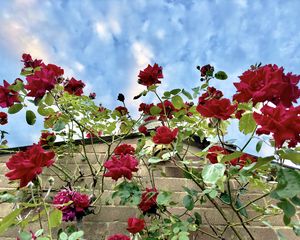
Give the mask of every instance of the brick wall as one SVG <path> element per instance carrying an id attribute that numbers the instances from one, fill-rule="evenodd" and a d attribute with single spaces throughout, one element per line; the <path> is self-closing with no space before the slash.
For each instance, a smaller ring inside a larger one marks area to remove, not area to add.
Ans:
<path id="1" fill-rule="evenodd" d="M 96 210 L 97 214 L 90 215 L 84 218 L 82 228 L 85 232 L 86 239 L 93 240 L 104 239 L 104 236 L 117 233 L 126 233 L 127 219 L 132 216 L 136 216 L 138 212 L 137 208 L 126 206 L 117 206 L 118 201 L 111 201 L 109 198 L 116 183 L 105 178 L 104 191 L 101 203 L 98 204 Z M 166 190 L 174 192 L 173 197 L 174 201 L 179 202 L 178 206 L 171 208 L 171 211 L 175 213 L 183 213 L 185 209 L 182 204 L 182 199 L 186 194 L 181 186 L 191 187 L 198 190 L 198 187 L 189 180 L 184 178 L 182 173 L 170 163 L 165 163 L 159 165 L 154 173 L 156 177 L 156 187 L 160 190 Z M 202 215 L 203 223 L 202 230 L 212 233 L 210 225 L 220 229 L 224 229 L 225 223 L 220 214 L 211 203 L 208 202 L 201 205 L 198 204 L 193 211 L 197 211 Z M 277 239 L 276 234 L 273 229 L 267 227 L 259 221 L 248 225 L 248 227 L 257 240 L 266 239 L 270 240 Z M 68 157 L 58 162 L 62 167 L 70 169 L 75 172 L 79 165 L 84 172 L 87 167 L 80 154 L 77 154 L 72 157 Z M 3 174 L 7 171 L 5 163 L 11 155 L 4 154 L 0 156 L 0 187 L 2 191 L 16 188 L 17 183 L 10 184 Z M 95 144 L 94 148 L 90 145 L 87 146 L 86 151 L 93 165 L 98 165 L 94 153 L 95 150 L 99 160 L 103 161 L 107 149 L 105 145 L 101 144 Z M 267 219 L 275 229 L 280 231 L 287 236 L 289 240 L 294 240 L 298 239 L 293 232 L 283 225 L 282 216 L 277 216 Z M 46 169 L 42 175 L 44 187 L 47 188 L 48 182 L 47 180 L 49 176 L 54 177 L 56 190 L 60 188 L 62 182 L 50 169 Z M 145 184 L 145 186 L 150 186 L 149 180 L 145 166 L 141 166 L 138 175 Z M 15 239 L 17 229 L 13 228 L 0 236 L 0 240 L 8 240 Z M 260 196 L 263 193 L 253 191 L 241 197 L 242 202 L 247 202 Z M 0 217 L 2 218 L 12 210 L 13 204 L 3 203 L 0 209 Z M 231 219 L 237 220 L 236 216 L 230 209 L 228 205 L 222 204 L 223 209 Z M 193 239 L 198 239 L 213 240 L 214 238 L 209 237 L 199 232 L 190 237 Z M 92 179 L 87 177 L 80 182 L 80 186 L 89 188 Z M 235 239 L 229 227 L 223 235 L 225 240 Z M 193 166 L 201 166 L 201 160 L 190 154 L 189 158 L 194 161 Z M 256 216 L 256 212 L 252 210 L 250 205 L 247 210 L 250 218 Z M 31 229 L 39 229 L 39 223 L 30 224 Z M 256 203 L 262 206 L 268 204 L 265 200 L 261 200 Z M 196 152 L 200 150 L 196 147 L 190 147 L 191 152 Z M 126 140 L 126 143 L 135 144 L 135 139 Z M 246 239 L 247 234 L 239 227 L 237 227 Z M 95 188 L 100 192 L 100 185 Z M 233 189 L 236 183 L 232 182 Z"/>

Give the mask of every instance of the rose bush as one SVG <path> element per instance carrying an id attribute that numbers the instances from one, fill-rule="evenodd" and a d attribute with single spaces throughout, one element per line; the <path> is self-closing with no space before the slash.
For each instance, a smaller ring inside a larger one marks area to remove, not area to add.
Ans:
<path id="1" fill-rule="evenodd" d="M 95 103 L 96 93 L 84 94 L 85 83 L 80 80 L 63 78 L 64 70 L 53 64 L 45 64 L 42 60 L 34 59 L 28 54 L 23 54 L 22 61 L 24 65 L 21 71 L 24 80 L 17 78 L 11 85 L 5 80 L 0 88 L 0 105 L 5 112 L 0 112 L 0 124 L 5 125 L 10 117 L 23 109 L 27 111 L 25 119 L 30 126 L 35 124 L 37 114 L 44 118 L 44 128 L 39 143 L 13 154 L 6 163 L 8 169 L 5 175 L 11 181 L 19 181 L 19 187 L 10 193 L 4 192 L 0 194 L 1 202 L 14 202 L 14 210 L 5 217 L 0 226 L 0 234 L 14 226 L 20 227 L 18 239 L 52 240 L 58 227 L 58 239 L 83 239 L 84 229 L 82 223 L 87 215 L 94 214 L 101 209 L 104 186 L 111 179 L 115 182 L 110 200 L 136 207 L 136 216 L 130 217 L 124 230 L 127 234 L 116 233 L 105 237 L 109 240 L 146 239 L 177 240 L 196 239 L 195 234 L 197 232 L 215 239 L 224 239 L 224 234 L 229 228 L 236 239 L 256 239 L 249 225 L 257 221 L 272 227 L 266 220 L 270 217 L 281 215 L 286 226 L 294 230 L 296 235 L 300 235 L 300 224 L 296 220 L 296 207 L 300 205 L 300 171 L 284 167 L 287 159 L 299 165 L 300 119 L 300 108 L 295 104 L 300 95 L 299 84 L 300 76 L 289 73 L 285 74 L 283 68 L 275 65 L 255 65 L 241 75 L 239 82 L 234 83 L 237 90 L 232 99 L 223 98 L 223 93 L 212 86 L 216 80 L 227 80 L 227 74 L 222 71 L 215 72 L 214 67 L 210 65 L 198 66 L 201 84 L 192 89 L 192 93 L 184 89 L 174 89 L 159 95 L 157 89 L 163 80 L 163 68 L 156 63 L 140 71 L 137 77 L 137 82 L 146 88 L 133 99 L 152 94 L 153 102 L 139 104 L 140 117 L 133 120 L 126 105 L 126 96 L 119 94 L 117 100 L 123 103 L 112 110 Z M 177 168 L 187 180 L 197 188 L 184 187 L 185 197 L 172 201 L 175 193 L 157 188 L 157 179 L 153 173 L 160 164 L 167 162 Z M 203 229 L 202 217 L 207 217 L 197 208 L 210 201 L 226 224 L 220 229 L 207 222 L 213 232 Z M 238 122 L 240 132 L 249 135 L 249 140 L 242 146 L 225 141 L 227 127 L 233 120 Z M 263 145 L 273 146 L 274 153 L 266 157 L 256 157 L 245 152 L 250 142 L 257 140 L 256 151 L 259 153 Z M 254 188 L 263 194 L 257 198 L 245 201 L 241 198 Z M 30 224 L 36 221 L 47 221 L 47 228 L 32 232 Z M 100 159 L 94 147 L 101 143 L 106 146 L 105 159 Z M 142 168 L 146 168 L 150 186 L 140 179 L 139 172 Z M 53 174 L 45 185 L 43 173 L 45 167 L 50 168 Z M 69 169 L 63 164 L 66 157 L 75 161 L 75 169 Z M 137 145 L 133 146 L 124 142 L 128 136 L 137 136 Z M 172 207 L 182 205 L 186 208 L 183 213 L 172 212 Z M 6 151 L 5 131 L 1 131 L 1 147 Z M 223 210 L 224 203 L 237 218 L 230 220 L 228 212 Z M 87 150 L 87 143 L 93 149 L 95 164 Z M 193 144 L 201 147 L 198 152 L 193 152 L 188 148 Z M 78 165 L 75 155 L 81 156 L 84 167 Z M 196 165 L 188 158 L 191 154 L 198 160 Z M 92 180 L 84 186 L 80 183 L 87 178 Z M 263 198 L 267 204 L 261 205 L 256 203 Z M 254 216 L 249 217 L 248 210 L 256 212 Z M 55 139 L 63 139 L 60 144 L 54 143 Z M 36 113 L 32 109 L 30 104 L 36 106 Z M 233 187 L 231 182 L 236 183 L 237 187 Z M 278 235 L 282 238 L 282 233 L 277 231 Z M 62 226 L 63 221 L 68 223 Z"/>

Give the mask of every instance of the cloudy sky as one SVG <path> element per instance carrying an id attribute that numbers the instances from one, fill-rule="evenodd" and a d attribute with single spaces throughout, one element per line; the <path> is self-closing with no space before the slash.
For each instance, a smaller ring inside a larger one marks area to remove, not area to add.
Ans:
<path id="1" fill-rule="evenodd" d="M 273 63 L 284 66 L 287 72 L 300 73 L 300 32 L 299 17 L 300 1 L 296 0 L 193 0 L 89 0 L 0 0 L 0 54 L 1 60 L 0 77 L 11 82 L 17 77 L 22 66 L 20 59 L 22 53 L 30 53 L 33 57 L 64 67 L 67 76 L 73 76 L 87 83 L 86 94 L 92 91 L 97 93 L 97 101 L 110 108 L 117 106 L 116 95 L 122 91 L 129 100 L 144 87 L 136 85 L 138 72 L 149 64 L 158 63 L 164 68 L 164 78 L 161 89 L 185 88 L 189 89 L 199 85 L 199 73 L 196 69 L 196 65 L 213 64 L 216 69 L 226 71 L 230 77 L 227 82 L 217 83 L 217 87 L 222 89 L 227 97 L 231 97 L 235 88 L 231 85 L 243 71 L 256 62 Z M 41 122 L 32 127 L 24 123 L 24 111 L 9 119 L 10 123 L 2 129 L 9 132 L 9 146 L 29 145 L 38 140 Z M 237 132 L 236 125 L 231 128 L 233 134 L 228 138 L 238 138 L 241 143 L 246 140 Z M 139 102 L 129 105 L 132 111 Z"/>

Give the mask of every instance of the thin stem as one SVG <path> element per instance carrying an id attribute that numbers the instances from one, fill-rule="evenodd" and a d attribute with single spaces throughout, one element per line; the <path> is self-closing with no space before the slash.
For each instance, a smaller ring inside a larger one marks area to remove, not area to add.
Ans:
<path id="1" fill-rule="evenodd" d="M 248 145 L 251 141 L 252 140 L 257 128 L 257 126 L 256 126 L 250 137 L 243 147 L 242 147 L 241 151 L 243 151 Z"/>

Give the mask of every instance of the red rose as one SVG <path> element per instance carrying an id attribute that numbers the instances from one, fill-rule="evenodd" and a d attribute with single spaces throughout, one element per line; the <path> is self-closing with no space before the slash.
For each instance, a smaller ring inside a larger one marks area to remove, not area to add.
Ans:
<path id="1" fill-rule="evenodd" d="M 159 144 L 169 144 L 173 141 L 174 141 L 178 133 L 178 128 L 173 129 L 175 130 L 170 130 L 169 128 L 165 126 L 161 126 L 156 129 L 156 133 L 153 137 L 152 139 L 154 143 Z"/>
<path id="2" fill-rule="evenodd" d="M 114 109 L 119 112 L 121 116 L 126 116 L 124 115 L 128 114 L 128 109 L 127 108 L 122 106 L 119 106 Z"/>
<path id="3" fill-rule="evenodd" d="M 244 153 L 246 154 L 244 154 L 238 158 L 234 159 L 230 161 L 230 164 L 234 166 L 240 166 L 240 168 L 242 168 L 248 163 L 252 163 L 256 162 L 256 159 L 252 156 L 248 154 Z"/>
<path id="4" fill-rule="evenodd" d="M 154 105 L 153 103 L 149 104 L 143 103 L 141 103 L 138 110 L 139 111 L 143 112 L 145 115 L 151 115 L 150 111 L 151 107 L 155 106 Z"/>
<path id="5" fill-rule="evenodd" d="M 0 106 L 3 108 L 9 107 L 13 105 L 14 105 L 15 102 L 20 102 L 19 97 L 19 93 L 9 89 L 10 85 L 11 86 L 7 81 L 3 80 L 3 86 L 0 85 Z"/>
<path id="6" fill-rule="evenodd" d="M 145 222 L 144 219 L 134 218 L 128 218 L 128 225 L 127 229 L 130 233 L 135 234 L 143 230 L 145 226 Z"/>
<path id="7" fill-rule="evenodd" d="M 52 64 L 48 64 L 48 65 L 42 67 L 45 68 L 49 71 L 52 71 L 54 74 L 55 78 L 57 78 L 63 75 L 64 73 L 64 69 L 63 69 L 56 65 Z"/>
<path id="8" fill-rule="evenodd" d="M 43 62 L 42 64 L 42 60 L 38 60 L 38 59 L 33 60 L 30 54 L 25 54 L 25 52 L 22 56 L 22 60 L 21 60 L 24 64 L 24 68 L 28 68 L 29 67 L 33 68 L 33 69 L 37 67 L 42 66 Z"/>
<path id="9" fill-rule="evenodd" d="M 137 172 L 138 168 L 137 167 L 138 163 L 137 159 L 133 156 L 129 154 L 124 155 L 122 154 L 119 156 L 112 156 L 110 160 L 109 160 L 104 163 L 104 167 L 108 169 L 108 172 L 103 175 L 106 177 L 110 177 L 116 181 L 120 178 L 123 177 L 127 178 L 127 179 L 131 180 L 132 176 L 132 172 Z"/>
<path id="10" fill-rule="evenodd" d="M 67 81 L 64 87 L 64 90 L 68 92 L 70 94 L 76 95 L 77 96 L 81 96 L 83 93 L 83 89 L 85 86 L 85 84 L 80 80 L 76 80 L 76 79 L 72 77 L 71 79 Z"/>
<path id="11" fill-rule="evenodd" d="M 257 124 L 260 125 L 256 132 L 259 135 L 264 134 L 268 134 L 272 133 L 273 137 L 275 141 L 275 147 L 280 148 L 286 140 L 289 142 L 289 147 L 294 147 L 300 140 L 300 106 L 295 107 L 291 107 L 288 109 L 281 105 L 276 106 L 276 108 L 271 107 L 266 104 L 261 110 L 261 114 L 254 112 L 253 116 Z"/>
<path id="12" fill-rule="evenodd" d="M 230 100 L 225 98 L 221 99 L 214 99 L 208 100 L 203 103 L 201 103 L 197 106 L 197 110 L 202 116 L 207 117 L 212 117 L 224 120 L 227 120 L 235 111 L 237 107 L 237 105 L 231 105 Z"/>
<path id="13" fill-rule="evenodd" d="M 208 149 L 208 154 L 206 156 L 212 164 L 218 163 L 218 159 L 217 158 L 218 154 L 221 154 L 226 155 L 230 153 L 227 150 L 220 146 L 213 146 Z"/>
<path id="14" fill-rule="evenodd" d="M 239 102 L 248 102 L 252 100 L 254 105 L 259 102 L 269 101 L 277 105 L 280 103 L 286 107 L 290 107 L 300 96 L 300 90 L 297 85 L 300 79 L 300 75 L 293 75 L 292 73 L 284 74 L 284 70 L 283 67 L 278 67 L 277 65 L 273 65 L 269 64 L 258 68 L 254 68 L 246 71 L 239 77 L 241 82 L 233 83 L 237 89 L 237 93 L 233 97 L 233 99 Z"/>
<path id="15" fill-rule="evenodd" d="M 146 187 L 146 191 L 142 193 L 141 201 L 140 202 L 138 206 L 139 209 L 144 213 L 152 213 L 156 211 L 157 205 L 157 200 L 158 192 L 156 188 L 151 188 L 153 189 L 147 188 Z"/>
<path id="16" fill-rule="evenodd" d="M 6 165 L 11 171 L 4 175 L 10 179 L 8 180 L 13 180 L 20 179 L 20 187 L 24 187 L 38 175 L 42 173 L 43 167 L 47 167 L 51 166 L 54 162 L 55 153 L 52 151 L 47 152 L 39 145 L 35 144 L 30 147 L 25 151 L 14 154 L 9 160 Z"/>
<path id="17" fill-rule="evenodd" d="M 139 77 L 138 82 L 140 84 L 148 87 L 149 86 L 156 84 L 160 84 L 161 82 L 161 81 L 157 79 L 162 78 L 163 78 L 162 69 L 162 67 L 159 67 L 158 64 L 155 63 L 153 67 L 149 65 L 142 71 L 141 70 L 138 76 Z"/>
<path id="18" fill-rule="evenodd" d="M 8 120 L 7 118 L 7 114 L 4 112 L 0 112 L 0 124 L 3 125 L 7 124 Z"/>
<path id="19" fill-rule="evenodd" d="M 141 125 L 138 129 L 139 132 L 142 133 L 146 135 L 147 133 L 147 127 L 143 125 Z"/>
<path id="20" fill-rule="evenodd" d="M 90 133 L 90 132 L 86 134 L 86 137 L 89 138 L 96 138 L 97 137 L 94 133 Z M 98 131 L 98 135 L 99 137 L 102 136 L 102 131 Z"/>
<path id="21" fill-rule="evenodd" d="M 201 74 L 201 77 L 205 77 L 207 75 L 211 76 L 214 70 L 214 66 L 213 68 L 212 66 L 208 64 L 203 66 L 202 66 L 200 70 Z"/>
<path id="22" fill-rule="evenodd" d="M 157 106 L 157 107 L 161 108 L 160 116 L 160 120 L 165 120 L 166 117 L 170 119 L 174 118 L 173 117 L 173 112 L 177 110 L 175 108 L 173 104 L 173 103 L 168 100 L 165 100 L 162 105 L 162 103 L 158 103 Z"/>
<path id="23" fill-rule="evenodd" d="M 124 155 L 128 154 L 133 155 L 135 152 L 134 146 L 133 148 L 131 145 L 127 144 L 121 144 L 115 148 L 114 153 L 114 154 L 119 155 L 124 154 Z"/>
<path id="24" fill-rule="evenodd" d="M 122 234 L 114 234 L 116 235 L 109 236 L 107 240 L 129 240 L 131 239 L 127 236 Z"/>
<path id="25" fill-rule="evenodd" d="M 46 132 L 42 132 L 39 142 L 39 144 L 42 146 L 50 144 L 48 143 L 52 143 L 54 142 L 56 138 L 55 133 Z"/>

